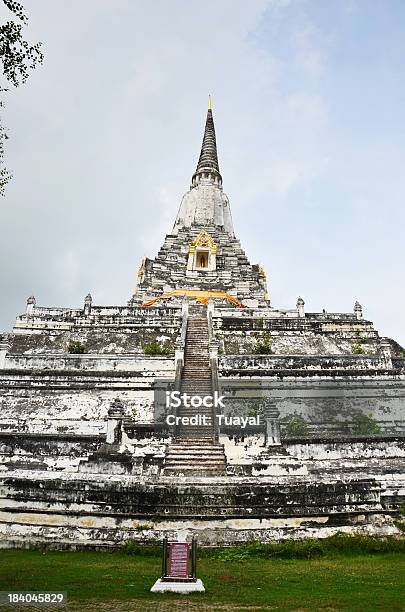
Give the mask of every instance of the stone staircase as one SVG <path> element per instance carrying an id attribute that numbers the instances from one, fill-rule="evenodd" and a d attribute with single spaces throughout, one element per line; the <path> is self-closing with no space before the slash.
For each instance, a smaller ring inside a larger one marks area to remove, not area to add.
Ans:
<path id="1" fill-rule="evenodd" d="M 191 306 L 188 319 L 181 386 L 181 392 L 202 397 L 212 394 L 211 368 L 209 362 L 208 335 L 208 321 L 206 316 L 205 307 Z M 176 434 L 176 439 L 201 438 L 208 438 L 213 439 L 214 433 L 212 409 L 203 406 L 196 408 L 182 405 L 178 410 L 177 415 L 183 417 L 191 417 L 197 414 L 203 415 L 212 421 L 210 425 L 182 426 L 178 427 Z"/>
<path id="2" fill-rule="evenodd" d="M 215 430 L 214 425 L 215 409 L 201 405 L 200 407 L 186 406 L 182 404 L 177 410 L 177 417 L 192 417 L 200 414 L 201 422 L 204 416 L 207 422 L 189 425 L 181 424 L 176 428 L 175 442 L 170 445 L 167 450 L 164 465 L 164 475 L 194 475 L 203 476 L 225 474 L 226 460 L 223 446 L 215 442 Z M 208 342 L 208 323 L 205 306 L 190 305 L 189 309 L 181 386 L 181 393 L 202 397 L 208 395 L 212 396 L 212 384 Z"/>
<path id="3" fill-rule="evenodd" d="M 164 476 L 195 476 L 204 477 L 224 475 L 226 468 L 226 459 L 223 445 L 214 442 L 209 438 L 196 438 L 188 439 L 184 438 L 170 445 L 166 454 L 163 472 Z"/>

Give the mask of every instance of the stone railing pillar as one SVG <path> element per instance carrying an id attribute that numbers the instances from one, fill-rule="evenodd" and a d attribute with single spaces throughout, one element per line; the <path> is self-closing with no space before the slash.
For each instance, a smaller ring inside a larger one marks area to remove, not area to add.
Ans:
<path id="1" fill-rule="evenodd" d="M 207 315 L 212 318 L 214 311 L 215 307 L 214 302 L 211 297 L 208 300 L 207 311 Z"/>
<path id="2" fill-rule="evenodd" d="M 386 369 L 391 369 L 393 368 L 391 346 L 389 341 L 388 338 L 382 337 L 380 343 L 380 348 L 384 364 Z"/>
<path id="3" fill-rule="evenodd" d="M 178 366 L 183 367 L 184 355 L 184 347 L 182 346 L 181 339 L 179 338 L 178 337 L 175 343 L 175 369 L 176 371 Z"/>
<path id="4" fill-rule="evenodd" d="M 280 424 L 278 419 L 270 418 L 266 418 L 266 428 L 267 446 L 277 446 L 281 445 L 281 441 Z"/>
<path id="5" fill-rule="evenodd" d="M 218 369 L 218 356 L 219 342 L 215 336 L 213 322 L 214 302 L 210 299 L 208 302 L 207 312 L 208 326 L 208 336 L 209 356 L 211 371 L 212 390 L 215 395 L 216 391 L 220 396 L 220 387 Z M 214 441 L 218 441 L 219 437 L 219 433 L 218 422 L 216 418 L 214 418 Z"/>
<path id="6" fill-rule="evenodd" d="M 219 347 L 220 344 L 218 340 L 214 338 L 212 338 L 209 342 L 209 353 L 210 359 L 214 359 L 216 360 L 218 359 L 218 355 Z"/>
<path id="7" fill-rule="evenodd" d="M 11 346 L 11 343 L 7 340 L 2 340 L 4 341 L 0 341 L 0 369 L 4 369 L 5 368 L 6 358 Z"/>
<path id="8" fill-rule="evenodd" d="M 185 298 L 182 303 L 182 321 L 180 334 L 176 341 L 175 346 L 175 390 L 180 390 L 182 372 L 184 364 L 184 353 L 186 340 L 188 317 L 189 305 L 188 300 L 189 299 Z"/>
<path id="9" fill-rule="evenodd" d="M 186 340 L 189 308 L 189 303 L 187 298 L 184 298 L 182 304 L 182 321 L 180 334 L 175 343 L 175 372 L 174 391 L 180 391 L 184 364 L 184 356 Z M 173 426 L 172 431 L 172 436 L 176 436 L 176 426 Z M 174 411 L 174 416 L 177 417 L 177 409 L 175 406 Z"/>
<path id="10" fill-rule="evenodd" d="M 107 444 L 120 445 L 122 440 L 122 423 L 124 415 L 124 408 L 123 404 L 119 398 L 116 398 L 111 405 L 110 409 L 108 410 L 107 425 L 106 440 Z"/>

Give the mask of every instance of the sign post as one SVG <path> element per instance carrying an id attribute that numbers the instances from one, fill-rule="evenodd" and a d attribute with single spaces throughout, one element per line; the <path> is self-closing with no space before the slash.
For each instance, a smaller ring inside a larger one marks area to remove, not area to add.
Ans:
<path id="1" fill-rule="evenodd" d="M 197 541 L 193 538 L 191 544 L 186 542 L 169 542 L 167 538 L 164 538 L 163 543 L 162 566 L 162 575 L 151 588 L 151 592 L 165 592 L 169 591 L 181 593 L 204 592 L 205 588 L 201 580 L 196 578 Z"/>

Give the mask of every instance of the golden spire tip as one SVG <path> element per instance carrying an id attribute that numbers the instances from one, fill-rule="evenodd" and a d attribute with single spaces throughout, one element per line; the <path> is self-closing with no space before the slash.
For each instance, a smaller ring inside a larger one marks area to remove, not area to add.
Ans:
<path id="1" fill-rule="evenodd" d="M 212 106 L 211 95 L 209 95 L 208 98 L 208 110 L 212 110 Z"/>

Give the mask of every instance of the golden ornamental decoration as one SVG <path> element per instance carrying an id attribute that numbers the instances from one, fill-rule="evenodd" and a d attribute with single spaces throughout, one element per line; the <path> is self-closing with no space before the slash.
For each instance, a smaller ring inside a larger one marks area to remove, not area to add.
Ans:
<path id="1" fill-rule="evenodd" d="M 145 273 L 146 263 L 146 257 L 143 257 L 139 268 L 137 274 L 137 280 L 138 278 L 137 284 L 139 285 L 142 281 Z"/>
<path id="2" fill-rule="evenodd" d="M 264 296 L 265 300 L 268 300 L 268 295 L 267 280 L 267 276 L 264 267 L 260 264 L 258 264 L 259 274 L 261 275 L 263 282 L 263 286 L 265 291 L 265 295 Z"/>
<path id="3" fill-rule="evenodd" d="M 216 254 L 217 250 L 217 246 L 215 242 L 211 236 L 203 229 L 194 240 L 190 244 L 190 253 L 194 253 L 197 248 L 205 248 L 209 249 L 212 255 Z"/>
<path id="4" fill-rule="evenodd" d="M 267 277 L 264 267 L 260 264 L 258 264 L 259 272 L 264 280 L 266 283 Z"/>
<path id="5" fill-rule="evenodd" d="M 144 272 L 145 268 L 145 258 L 143 258 L 137 274 L 138 278 L 141 278 Z"/>
<path id="6" fill-rule="evenodd" d="M 146 308 L 151 306 L 162 299 L 166 300 L 176 296 L 183 296 L 195 299 L 198 303 L 207 304 L 210 298 L 217 299 L 225 299 L 234 306 L 241 308 L 247 307 L 238 300 L 238 299 L 224 291 L 208 291 L 196 290 L 178 289 L 163 293 L 159 296 L 147 301 L 142 304 L 142 307 Z"/>

